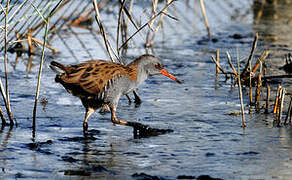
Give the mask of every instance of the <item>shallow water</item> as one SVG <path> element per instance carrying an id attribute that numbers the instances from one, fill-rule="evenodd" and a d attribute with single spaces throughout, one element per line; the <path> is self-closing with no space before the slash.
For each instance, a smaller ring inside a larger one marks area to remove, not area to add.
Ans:
<path id="1" fill-rule="evenodd" d="M 44 178 L 57 179 L 140 179 L 148 177 L 163 179 L 175 179 L 180 176 L 193 176 L 208 175 L 215 178 L 230 179 L 290 179 L 292 175 L 292 135 L 291 127 L 273 127 L 273 114 L 266 115 L 262 113 L 250 115 L 246 114 L 247 128 L 241 129 L 241 117 L 227 115 L 232 111 L 240 109 L 237 88 L 232 88 L 229 82 L 225 83 L 223 75 L 215 78 L 215 67 L 210 57 L 215 54 L 215 49 L 221 49 L 222 66 L 227 67 L 225 51 L 229 50 L 235 63 L 238 49 L 240 58 L 248 57 L 255 32 L 259 31 L 260 38 L 255 57 L 259 57 L 263 50 L 268 49 L 272 52 L 266 61 L 271 74 L 284 74 L 283 70 L 278 70 L 284 63 L 284 55 L 292 50 L 292 29 L 291 14 L 288 13 L 292 6 L 291 2 L 285 3 L 280 1 L 276 8 L 270 5 L 265 8 L 262 17 L 257 17 L 252 1 L 242 1 L 235 4 L 232 0 L 221 3 L 207 0 L 206 5 L 213 40 L 207 40 L 204 24 L 202 23 L 198 4 L 192 5 L 190 9 L 183 1 L 176 2 L 176 9 L 168 12 L 181 20 L 176 23 L 169 19 L 165 25 L 165 38 L 159 34 L 152 52 L 162 59 L 167 69 L 184 82 L 181 86 L 167 78 L 159 76 L 152 77 L 139 87 L 138 92 L 144 102 L 137 108 L 134 103 L 128 105 L 128 100 L 124 97 L 120 100 L 117 115 L 120 119 L 139 122 L 159 128 L 171 128 L 175 132 L 149 138 L 133 139 L 132 128 L 112 125 L 109 114 L 102 115 L 96 112 L 89 120 L 90 137 L 84 138 L 82 132 L 83 107 L 78 99 L 69 95 L 59 84 L 54 83 L 54 73 L 47 66 L 52 59 L 68 64 L 90 59 L 90 54 L 96 58 L 107 58 L 101 48 L 97 47 L 91 36 L 86 30 L 74 29 L 88 46 L 88 52 L 81 48 L 79 42 L 72 34 L 64 32 L 65 40 L 70 43 L 77 61 L 57 37 L 50 44 L 62 52 L 58 55 L 47 56 L 42 78 L 40 98 L 45 98 L 49 101 L 46 106 L 38 105 L 37 132 L 33 142 L 31 128 L 33 103 L 38 71 L 39 57 L 34 57 L 34 65 L 30 72 L 26 72 L 27 56 L 23 56 L 14 70 L 12 62 L 16 54 L 9 54 L 9 83 L 12 108 L 19 125 L 15 128 L 2 128 L 0 132 L 0 177 L 6 179 L 40 179 Z M 132 59 L 145 52 L 142 42 L 137 39 L 135 48 L 130 48 L 127 57 Z M 110 13 L 101 13 L 105 20 L 110 20 L 114 16 Z M 288 79 L 283 82 L 289 93 L 291 86 Z M 142 10 L 138 3 L 136 11 Z M 237 33 L 242 38 L 234 38 Z M 110 27 L 112 21 L 106 21 Z M 277 21 L 271 20 L 277 16 Z M 276 85 L 271 88 L 276 90 Z M 247 95 L 245 99 L 247 105 Z"/>

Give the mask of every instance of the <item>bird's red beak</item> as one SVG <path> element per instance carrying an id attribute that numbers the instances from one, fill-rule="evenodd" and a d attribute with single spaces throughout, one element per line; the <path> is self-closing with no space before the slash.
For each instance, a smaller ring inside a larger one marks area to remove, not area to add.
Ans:
<path id="1" fill-rule="evenodd" d="M 179 83 L 182 84 L 182 82 L 168 72 L 164 69 L 163 69 L 159 72 L 163 75 L 166 76 Z"/>

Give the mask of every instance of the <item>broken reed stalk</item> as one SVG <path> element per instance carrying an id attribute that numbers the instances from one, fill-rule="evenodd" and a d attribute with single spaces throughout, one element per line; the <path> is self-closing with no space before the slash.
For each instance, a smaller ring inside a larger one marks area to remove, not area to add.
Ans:
<path id="1" fill-rule="evenodd" d="M 209 26 L 206 13 L 204 4 L 203 0 L 200 0 L 200 4 L 202 13 L 204 18 L 204 23 L 205 21 L 206 28 L 208 35 L 209 39 L 211 36 L 210 30 Z"/>
<path id="2" fill-rule="evenodd" d="M 255 95 L 256 111 L 256 112 L 260 112 L 260 101 L 261 95 L 262 81 L 262 77 L 261 79 L 262 75 L 262 63 L 260 60 L 260 71 L 258 77 L 256 89 Z"/>
<path id="3" fill-rule="evenodd" d="M 273 114 L 276 114 L 277 112 L 278 103 L 278 99 L 280 95 L 280 90 L 281 92 L 282 87 L 283 86 L 279 85 L 277 91 L 274 103 Z"/>
<path id="4" fill-rule="evenodd" d="M 284 87 L 281 91 L 279 101 L 279 110 L 277 120 L 277 125 L 280 126 L 281 124 L 282 115 L 283 109 L 283 105 L 285 97 L 285 96 L 286 91 Z"/>
<path id="5" fill-rule="evenodd" d="M 45 32 L 43 44 L 42 48 L 42 52 L 40 64 L 39 68 L 38 79 L 36 92 L 34 105 L 33 112 L 33 126 L 32 124 L 33 132 L 33 138 L 35 137 L 36 127 L 36 116 L 37 104 L 39 96 L 40 85 L 42 72 L 44 59 L 45 55 L 45 49 L 47 41 L 48 32 L 49 28 L 49 15 L 46 20 Z"/>
<path id="6" fill-rule="evenodd" d="M 8 49 L 7 45 L 8 41 L 7 43 L 8 36 L 7 32 L 8 24 L 8 16 L 9 6 L 10 0 L 7 0 L 7 3 L 5 15 L 5 19 L 4 36 L 4 60 L 5 78 L 5 83 L 6 103 L 5 104 L 7 112 L 10 122 L 10 126 L 12 126 L 14 125 L 13 116 L 11 110 L 9 94 L 8 83 L 8 73 L 7 62 L 8 64 L 7 55 L 7 49 Z M 4 101 L 5 101 L 5 100 L 3 97 Z"/>
<path id="7" fill-rule="evenodd" d="M 218 63 L 214 56 L 211 56 L 211 58 L 216 65 L 216 72 L 217 72 L 217 68 L 224 74 L 226 74 L 222 68 L 221 67 L 219 63 L 218 65 Z M 218 73 L 216 73 L 216 74 L 217 74 Z"/>
<path id="8" fill-rule="evenodd" d="M 246 73 L 248 69 L 248 67 L 252 66 L 251 65 L 251 62 L 254 55 L 255 50 L 257 46 L 258 38 L 258 33 L 256 33 L 254 39 L 251 51 L 246 65 L 242 72 L 242 75 Z M 251 72 L 251 71 L 252 70 L 248 71 Z"/>
<path id="9" fill-rule="evenodd" d="M 220 63 L 220 50 L 218 50 L 220 49 L 216 50 L 216 61 L 219 65 Z M 218 74 L 220 70 L 218 66 L 216 64 L 216 76 Z"/>
<path id="10" fill-rule="evenodd" d="M 250 104 L 251 106 L 253 102 L 252 89 L 252 57 L 251 60 L 249 62 L 249 94 Z"/>
<path id="11" fill-rule="evenodd" d="M 282 92 L 283 88 L 280 89 L 282 90 L 280 90 L 277 104 L 276 112 L 276 116 L 278 116 L 280 110 L 281 100 L 282 96 Z"/>
<path id="12" fill-rule="evenodd" d="M 237 72 L 235 68 L 232 63 L 231 58 L 231 57 L 228 51 L 226 51 L 227 56 L 228 58 L 228 62 L 235 76 L 237 76 Z"/>
<path id="13" fill-rule="evenodd" d="M 253 73 L 259 68 L 260 64 L 260 62 L 262 62 L 266 59 L 269 54 L 269 51 L 264 51 L 261 55 L 259 59 L 258 59 L 256 63 L 252 69 L 251 73 L 252 72 Z"/>
<path id="14" fill-rule="evenodd" d="M 240 67 L 239 56 L 237 59 L 237 67 L 238 71 L 237 76 L 238 84 L 239 94 L 241 106 L 242 123 L 241 127 L 244 127 L 242 128 L 246 127 L 245 119 L 244 110 L 243 100 L 242 93 L 242 89 L 240 75 Z"/>
<path id="15" fill-rule="evenodd" d="M 284 124 L 287 125 L 289 123 L 291 123 L 291 116 L 292 102 L 292 96 L 290 96 L 290 101 L 288 109 L 287 116 L 286 116 Z"/>
<path id="16" fill-rule="evenodd" d="M 267 93 L 266 97 L 266 101 L 265 112 L 267 115 L 269 113 L 268 108 L 269 108 L 270 94 L 271 89 L 270 91 L 270 86 L 271 85 L 267 84 L 267 89 L 266 93 Z"/>
<path id="17" fill-rule="evenodd" d="M 53 53 L 60 53 L 58 50 L 47 44 L 45 44 L 46 48 L 50 49 Z M 42 42 L 39 40 L 33 37 L 31 37 L 31 39 L 32 41 L 37 43 L 41 45 L 42 46 L 43 46 L 43 42 Z"/>

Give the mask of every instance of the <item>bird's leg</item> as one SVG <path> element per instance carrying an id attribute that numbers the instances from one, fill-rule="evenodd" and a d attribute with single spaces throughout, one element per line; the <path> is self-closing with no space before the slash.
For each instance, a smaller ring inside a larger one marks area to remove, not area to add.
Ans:
<path id="1" fill-rule="evenodd" d="M 127 125 L 128 123 L 129 122 L 118 120 L 118 118 L 116 116 L 116 111 L 117 105 L 110 105 L 111 115 L 111 119 L 114 124 Z"/>
<path id="2" fill-rule="evenodd" d="M 118 124 L 128 126 L 130 126 L 134 128 L 134 130 L 137 129 L 135 130 L 140 129 L 138 130 L 142 129 L 146 130 L 150 128 L 149 127 L 148 125 L 144 125 L 140 123 L 135 122 L 131 122 L 119 120 L 116 116 L 116 109 L 117 105 L 110 105 L 111 115 L 111 119 L 114 124 Z"/>
<path id="3" fill-rule="evenodd" d="M 88 133 L 88 122 L 87 124 L 89 117 L 96 111 L 92 108 L 86 108 L 85 118 L 83 122 L 83 133 L 86 134 Z"/>
<path id="4" fill-rule="evenodd" d="M 128 99 L 130 105 L 132 102 L 132 101 L 129 95 L 127 94 L 126 95 L 127 99 Z"/>
<path id="5" fill-rule="evenodd" d="M 136 91 L 135 89 L 133 92 L 135 99 L 135 103 L 139 105 L 140 103 L 141 105 L 142 101 L 137 92 Z"/>

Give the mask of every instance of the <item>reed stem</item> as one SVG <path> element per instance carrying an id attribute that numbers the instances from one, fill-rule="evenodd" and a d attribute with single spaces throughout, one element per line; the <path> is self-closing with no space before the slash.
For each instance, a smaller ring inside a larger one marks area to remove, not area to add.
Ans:
<path id="1" fill-rule="evenodd" d="M 38 79 L 36 92 L 34 105 L 33 112 L 33 126 L 32 124 L 33 132 L 33 138 L 35 137 L 36 127 L 36 116 L 37 104 L 39 96 L 40 86 L 41 78 L 42 74 L 43 64 L 45 56 L 45 48 L 47 43 L 47 39 L 49 27 L 49 17 L 50 19 L 49 15 L 46 20 L 46 24 L 45 31 L 44 39 L 42 48 L 42 52 L 40 64 L 39 68 Z"/>
<path id="2" fill-rule="evenodd" d="M 280 92 L 282 88 L 281 84 L 280 86 L 279 84 L 277 91 L 274 103 L 273 114 L 277 114 L 278 103 L 279 95 L 280 97 Z"/>
<path id="3" fill-rule="evenodd" d="M 208 22 L 206 13 L 204 4 L 203 0 L 200 0 L 200 4 L 202 13 L 204 18 L 204 23 L 205 21 L 206 28 L 208 35 L 209 39 L 211 36 L 211 34 Z"/>
<path id="4" fill-rule="evenodd" d="M 219 65 L 220 63 L 220 50 L 218 50 L 220 49 L 216 50 L 216 61 Z M 216 74 L 218 74 L 220 70 L 220 69 L 216 64 Z"/>
<path id="5" fill-rule="evenodd" d="M 245 117 L 244 110 L 243 100 L 242 93 L 242 89 L 240 75 L 240 71 L 239 56 L 237 59 L 237 65 L 238 73 L 237 77 L 238 83 L 239 95 L 241 106 L 242 123 L 242 125 L 241 125 L 243 128 L 246 127 Z"/>
<path id="6" fill-rule="evenodd" d="M 110 58 L 112 62 L 114 62 L 114 58 L 113 57 L 110 49 L 109 44 L 106 33 L 105 32 L 102 24 L 101 21 L 99 13 L 99 11 L 98 7 L 97 2 L 96 0 L 92 0 L 93 5 L 95 10 L 95 18 L 98 25 L 101 33 L 103 37 L 105 46 L 106 46 L 106 49 Z"/>
<path id="7" fill-rule="evenodd" d="M 228 62 L 235 76 L 237 76 L 237 72 L 235 68 L 232 63 L 230 54 L 227 50 L 226 52 L 228 60 Z"/>
<path id="8" fill-rule="evenodd" d="M 286 91 L 284 87 L 283 89 L 282 89 L 280 94 L 281 94 L 279 101 L 279 109 L 277 121 L 277 125 L 280 126 L 281 125 L 282 115 L 283 109 L 283 105 L 285 97 L 285 96 Z"/>
<path id="9" fill-rule="evenodd" d="M 5 21 L 4 38 L 4 44 L 5 42 L 4 49 L 4 60 L 5 78 L 5 85 L 6 103 L 6 108 L 7 112 L 10 122 L 10 126 L 12 126 L 14 125 L 13 116 L 11 111 L 10 100 L 9 94 L 8 79 L 8 71 L 7 62 L 8 64 L 7 56 L 7 52 L 8 46 L 7 48 L 8 41 L 7 43 L 8 35 L 7 29 L 8 27 L 8 18 L 9 6 L 10 0 L 7 0 L 7 3 L 5 15 Z M 5 99 L 4 100 L 5 102 Z"/>
<path id="10" fill-rule="evenodd" d="M 249 56 L 248 61 L 244 69 L 243 70 L 242 74 L 245 74 L 247 72 L 248 68 L 249 67 L 251 66 L 251 62 L 254 55 L 255 50 L 257 46 L 258 38 L 258 33 L 255 34 L 257 35 L 255 35 L 251 51 Z M 248 72 L 251 72 L 251 68 L 250 71 Z"/>
<path id="11" fill-rule="evenodd" d="M 260 101 L 261 95 L 262 81 L 262 77 L 261 79 L 262 75 L 262 63 L 260 60 L 260 72 L 259 72 L 257 84 L 255 96 L 256 110 L 258 112 L 260 112 Z"/>

